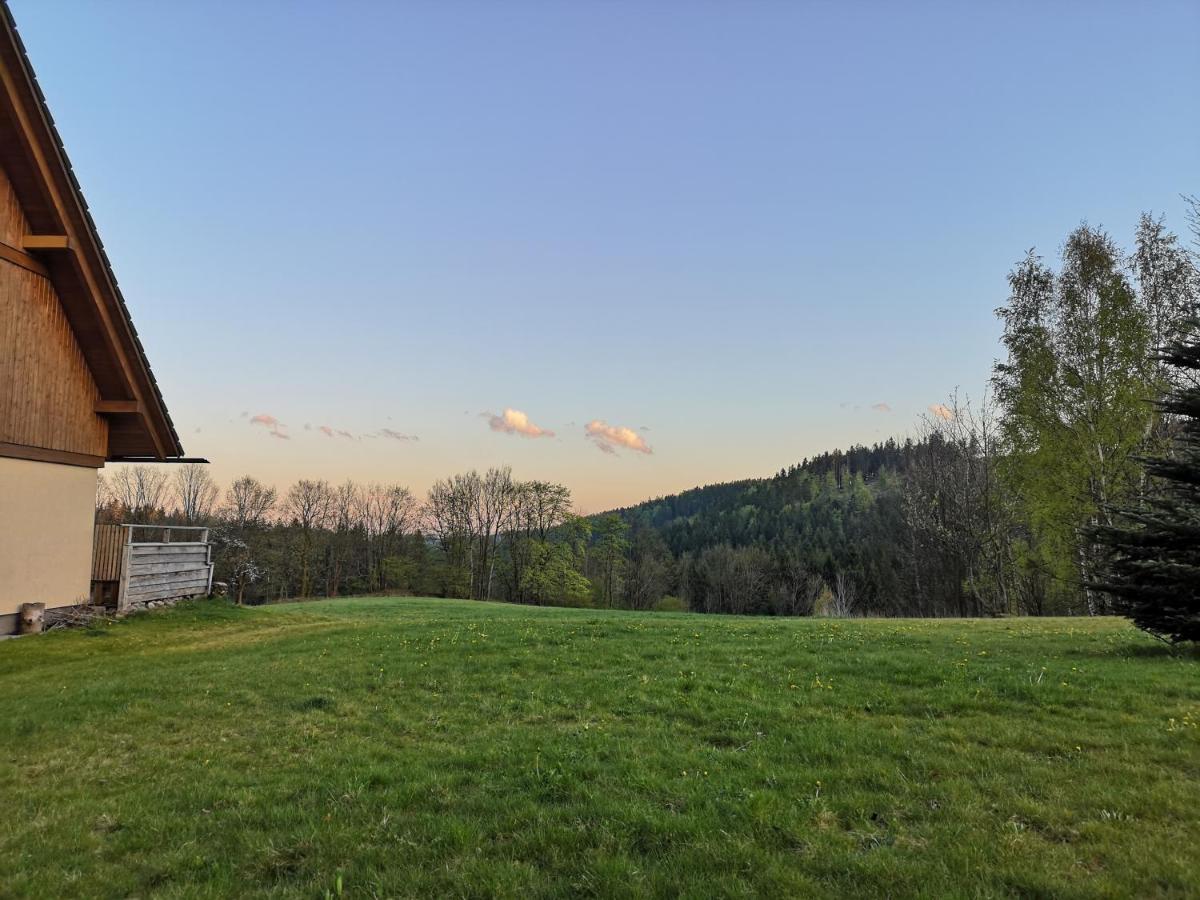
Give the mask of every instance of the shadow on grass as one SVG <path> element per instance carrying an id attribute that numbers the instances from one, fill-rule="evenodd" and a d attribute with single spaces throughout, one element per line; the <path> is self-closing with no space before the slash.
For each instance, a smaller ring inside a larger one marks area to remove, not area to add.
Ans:
<path id="1" fill-rule="evenodd" d="M 1200 662 L 1200 646 L 1187 644 L 1174 645 L 1164 642 L 1142 643 L 1113 647 L 1082 646 L 1073 648 L 1063 656 L 1078 658 L 1115 658 L 1189 661 Z"/>

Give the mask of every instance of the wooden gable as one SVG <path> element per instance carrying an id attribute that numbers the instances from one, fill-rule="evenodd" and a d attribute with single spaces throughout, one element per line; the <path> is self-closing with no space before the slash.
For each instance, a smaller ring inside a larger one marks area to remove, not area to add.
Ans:
<path id="1" fill-rule="evenodd" d="M 183 450 L 25 52 L 6 2 L 0 1 L 0 343 L 0 454 L 87 464 L 126 458 L 171 459 L 181 457 Z"/>

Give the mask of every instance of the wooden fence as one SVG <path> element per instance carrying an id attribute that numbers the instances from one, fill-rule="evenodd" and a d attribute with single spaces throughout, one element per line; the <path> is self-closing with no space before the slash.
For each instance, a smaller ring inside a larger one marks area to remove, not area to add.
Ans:
<path id="1" fill-rule="evenodd" d="M 122 612 L 151 602 L 208 594 L 211 590 L 213 566 L 207 528 L 185 526 L 97 525 L 94 544 L 93 565 L 93 596 L 102 598 L 106 593 L 114 596 L 117 611 Z M 134 540 L 138 537 L 158 538 L 156 540 Z"/>
<path id="2" fill-rule="evenodd" d="M 127 539 L 126 530 L 119 524 L 97 524 L 95 528 L 92 561 L 92 582 L 115 583 L 120 580 L 123 549 Z"/>

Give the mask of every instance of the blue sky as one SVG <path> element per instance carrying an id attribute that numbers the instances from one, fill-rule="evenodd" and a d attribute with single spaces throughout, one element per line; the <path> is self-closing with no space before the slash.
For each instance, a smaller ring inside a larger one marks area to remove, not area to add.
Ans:
<path id="1" fill-rule="evenodd" d="M 221 482 L 247 471 L 282 485 L 300 476 L 401 481 L 418 491 L 455 470 L 510 462 L 519 476 L 562 480 L 589 511 L 713 481 L 770 473 L 813 452 L 910 432 L 920 413 L 958 387 L 978 395 L 999 349 L 994 309 L 1005 300 L 1005 272 L 1033 245 L 1049 255 L 1080 220 L 1101 224 L 1127 244 L 1141 210 L 1156 210 L 1183 231 L 1182 193 L 1200 192 L 1199 5 L 1193 2 L 1004 4 L 508 2 L 367 3 L 87 2 L 12 0 L 11 6 L 188 452 L 209 456 Z M 489 426 L 509 407 L 554 436 L 531 437 Z M 281 440 L 252 416 L 277 418 Z M 618 431 L 584 430 L 595 419 Z"/>

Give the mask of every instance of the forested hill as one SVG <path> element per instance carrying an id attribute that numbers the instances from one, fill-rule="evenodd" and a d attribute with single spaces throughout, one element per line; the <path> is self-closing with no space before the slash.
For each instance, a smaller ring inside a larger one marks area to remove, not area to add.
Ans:
<path id="1" fill-rule="evenodd" d="M 650 527 L 662 532 L 674 554 L 698 550 L 710 543 L 728 542 L 735 546 L 783 537 L 771 524 L 779 524 L 780 517 L 791 518 L 812 510 L 812 502 L 822 495 L 855 494 L 858 488 L 869 489 L 895 484 L 887 476 L 901 474 L 921 447 L 909 440 L 902 444 L 892 439 L 871 446 L 855 445 L 848 449 L 830 451 L 781 469 L 776 475 L 698 487 L 611 511 L 633 528 Z"/>
<path id="2" fill-rule="evenodd" d="M 629 526 L 636 564 L 639 543 L 644 553 L 653 553 L 657 544 L 676 561 L 680 577 L 677 589 L 689 595 L 715 566 L 802 574 L 819 584 L 842 585 L 844 593 L 880 612 L 929 606 L 929 612 L 964 612 L 958 571 L 929 572 L 927 579 L 947 582 L 940 591 L 932 584 L 918 585 L 904 507 L 905 472 L 942 448 L 923 443 L 889 441 L 830 452 L 782 469 L 776 475 L 696 488 L 611 512 Z"/>

